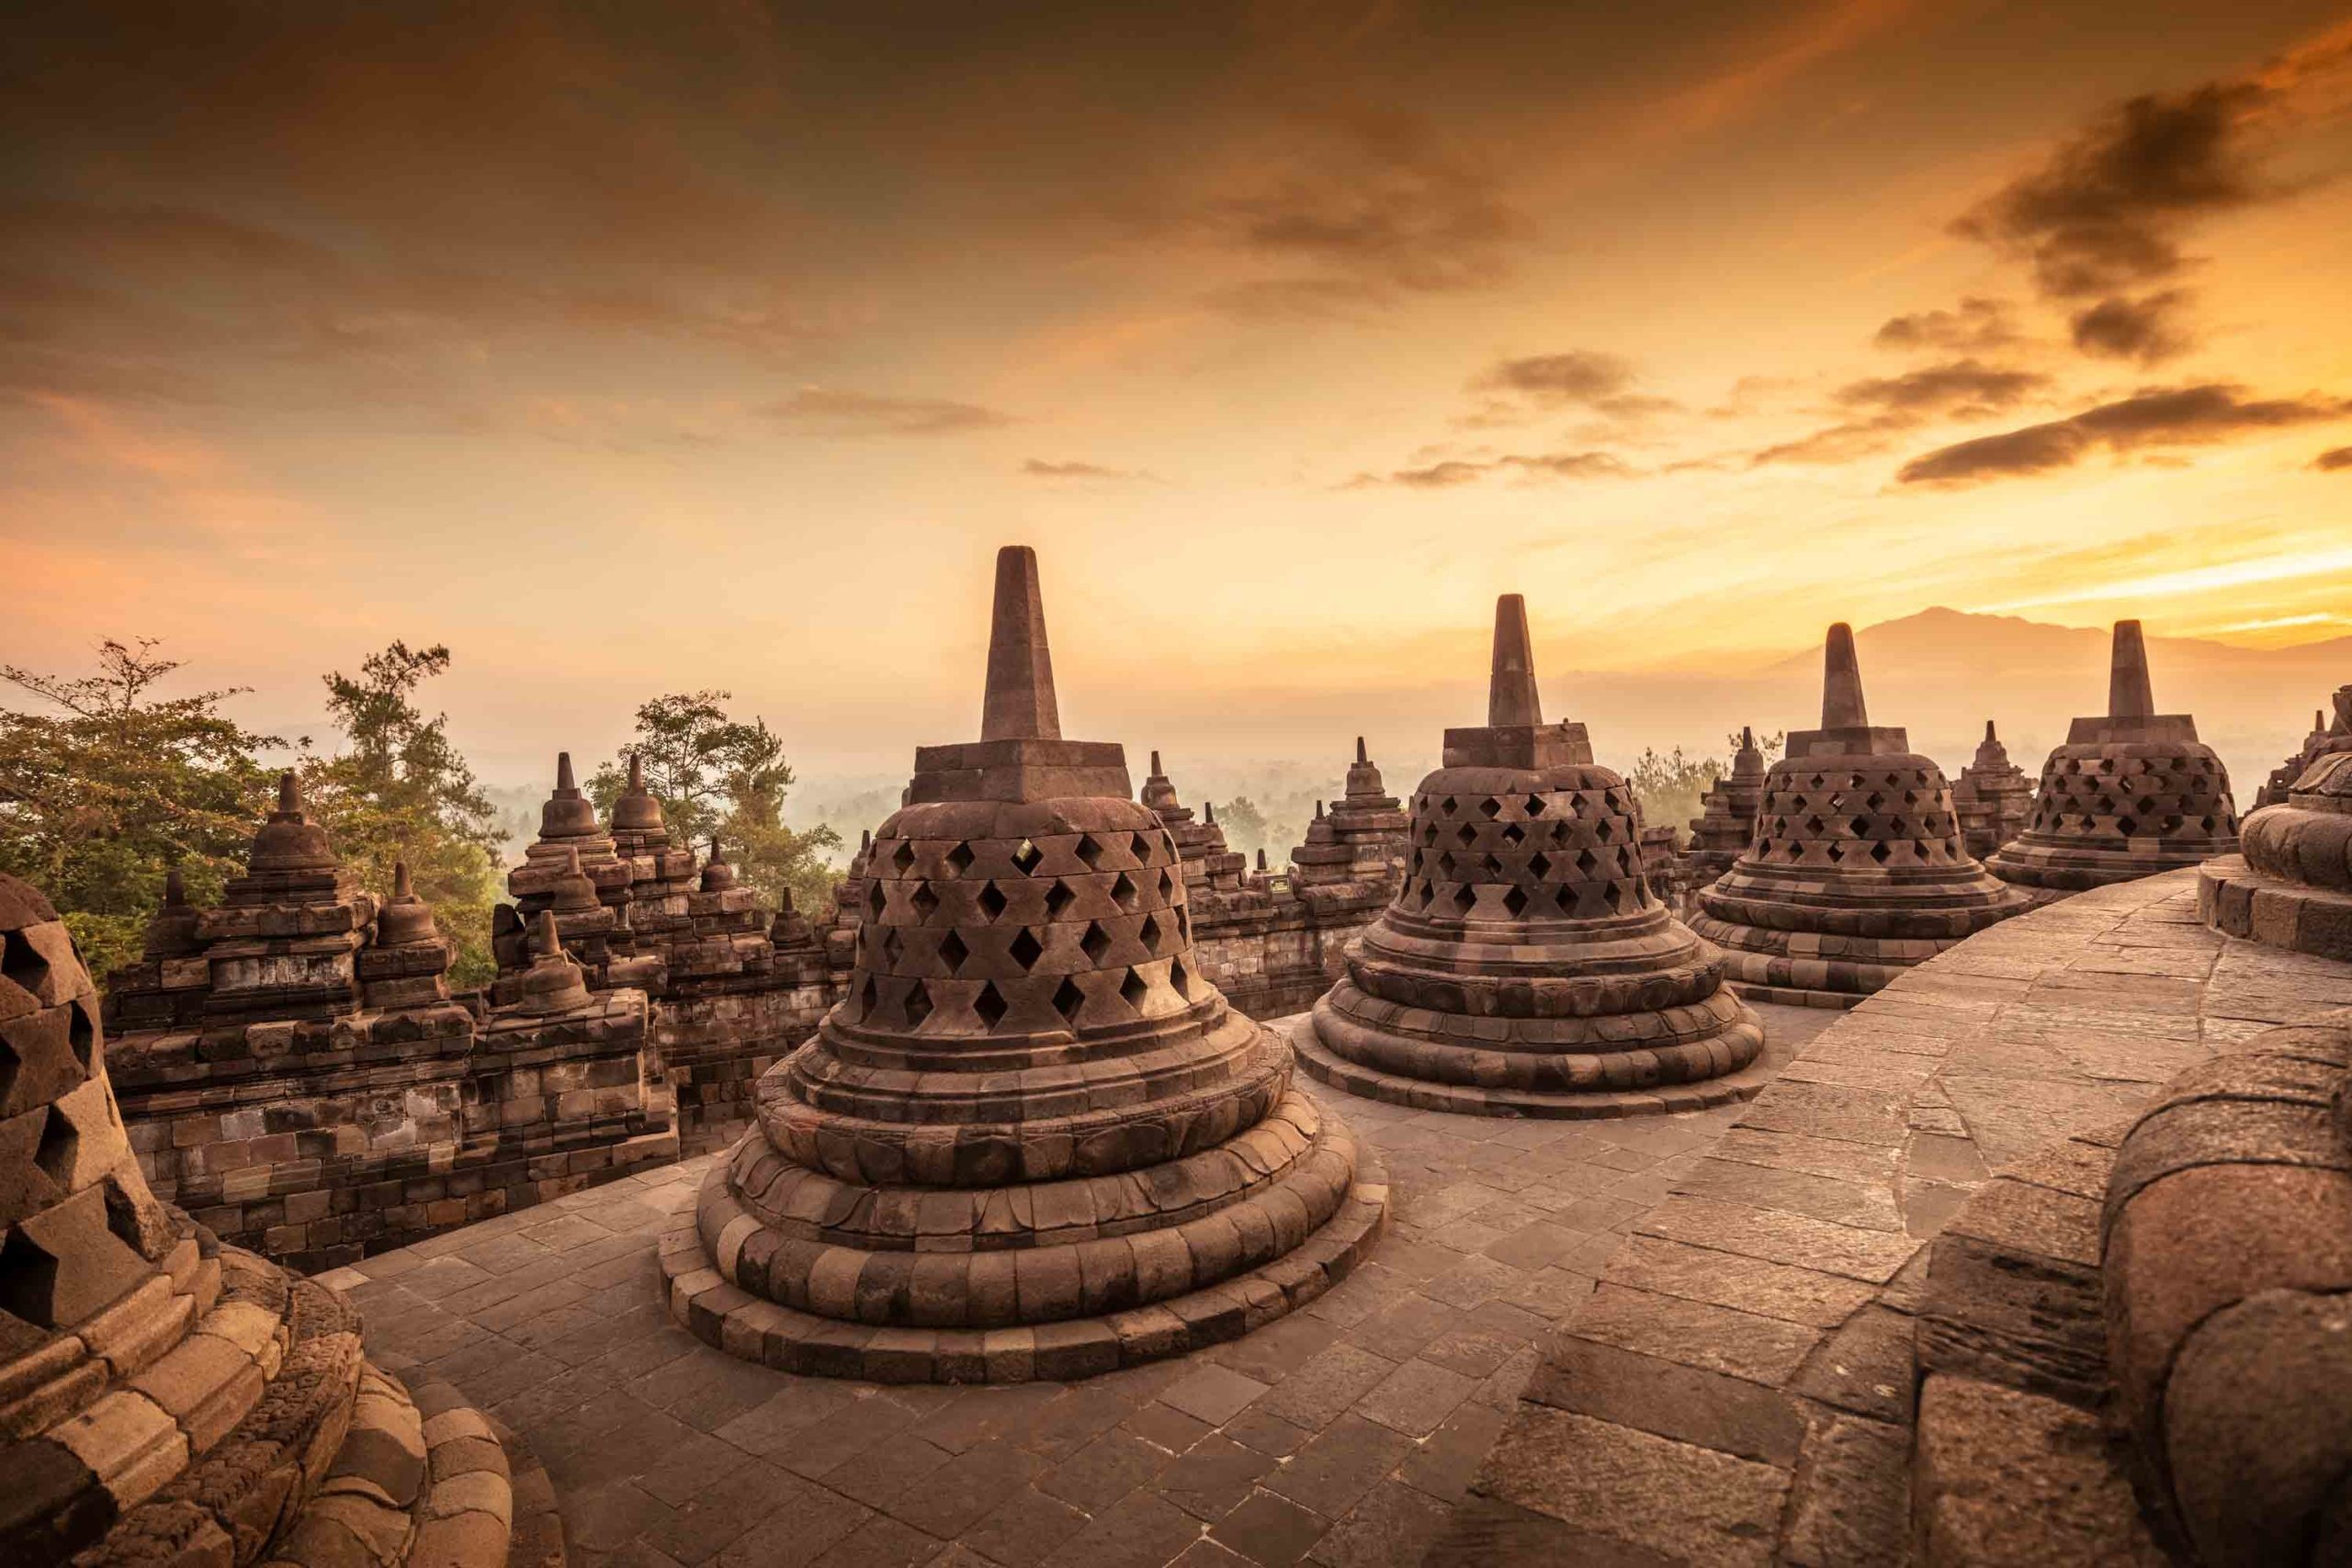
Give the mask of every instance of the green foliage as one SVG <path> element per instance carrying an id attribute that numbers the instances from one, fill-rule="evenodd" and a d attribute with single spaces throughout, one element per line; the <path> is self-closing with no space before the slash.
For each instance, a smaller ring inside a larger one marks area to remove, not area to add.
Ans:
<path id="1" fill-rule="evenodd" d="M 504 835 L 494 807 L 446 734 L 446 714 L 426 718 L 414 701 L 422 683 L 447 671 L 452 657 L 444 645 L 413 649 L 398 640 L 363 660 L 356 677 L 335 671 L 324 676 L 329 716 L 346 739 L 347 748 L 334 757 L 305 757 L 301 769 L 306 804 L 330 829 L 339 855 L 374 891 L 389 893 L 394 862 L 407 862 L 419 897 L 433 906 L 441 929 L 458 946 L 450 980 L 459 987 L 485 984 L 495 972 L 490 946 L 490 914 L 498 896 L 496 851 Z"/>
<path id="2" fill-rule="evenodd" d="M 599 811 L 608 817 L 614 801 L 626 786 L 628 757 L 638 756 L 647 791 L 660 801 L 673 841 L 702 847 L 718 835 L 741 880 L 773 906 L 788 888 L 801 910 L 813 913 L 828 905 L 837 878 L 824 854 L 842 841 L 830 826 L 796 832 L 782 823 L 783 805 L 795 775 L 783 756 L 783 742 L 758 716 L 747 723 L 731 718 L 722 705 L 733 699 L 726 690 L 661 695 L 640 705 L 636 713 L 636 741 L 597 770 L 585 787 Z"/>
<path id="3" fill-rule="evenodd" d="M 212 902 L 227 878 L 242 873 L 244 850 L 271 799 L 272 773 L 254 754 L 283 740 L 246 730 L 219 711 L 221 703 L 245 690 L 233 687 L 163 699 L 152 691 L 184 663 L 157 656 L 155 639 L 140 638 L 131 646 L 110 638 L 98 645 L 96 674 L 66 679 L 0 664 L 0 678 L 56 712 L 0 709 L 0 867 L 38 886 L 64 916 L 96 977 L 138 957 L 145 924 L 160 904 L 165 873 L 180 866 L 192 901 Z"/>
<path id="4" fill-rule="evenodd" d="M 1627 775 L 1627 782 L 1640 805 L 1644 826 L 1669 825 L 1677 829 L 1678 840 L 1687 829 L 1688 821 L 1701 813 L 1701 797 L 1726 770 L 1725 764 L 1712 758 L 1690 759 L 1679 746 L 1667 754 L 1646 748 Z"/>
<path id="5" fill-rule="evenodd" d="M 1230 849 L 1252 857 L 1262 848 L 1272 855 L 1274 848 L 1268 837 L 1268 824 L 1262 810 L 1246 795 L 1237 795 L 1231 801 L 1216 806 L 1217 820 Z"/>

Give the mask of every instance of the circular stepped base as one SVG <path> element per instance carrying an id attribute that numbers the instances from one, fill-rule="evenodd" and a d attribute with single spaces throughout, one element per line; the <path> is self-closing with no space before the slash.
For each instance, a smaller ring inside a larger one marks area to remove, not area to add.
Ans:
<path id="1" fill-rule="evenodd" d="M 1851 1010 L 1868 998 L 1862 994 L 1813 989 L 1751 983 L 1726 976 L 1724 987 L 1747 1001 L 1836 1010 Z"/>
<path id="2" fill-rule="evenodd" d="M 1218 1284 L 1134 1310 L 1028 1325 L 963 1329 L 878 1325 L 817 1316 L 757 1297 L 725 1280 L 703 1243 L 693 1207 L 682 1210 L 662 1239 L 659 1256 L 672 1315 L 704 1341 L 732 1355 L 785 1371 L 887 1382 L 1001 1383 L 1074 1380 L 1182 1354 L 1234 1339 L 1314 1301 L 1352 1271 L 1380 1233 L 1388 1208 L 1385 1169 L 1369 1145 L 1353 1145 L 1355 1179 L 1336 1213 L 1291 1252 Z M 724 1178 L 723 1160 L 713 1166 L 714 1178 Z"/>
<path id="3" fill-rule="evenodd" d="M 2240 854 L 2208 861 L 2199 870 L 2198 896 L 2200 917 L 2215 930 L 2268 945 L 2330 958 L 2352 960 L 2352 893 L 2278 878 L 2256 870 Z"/>
<path id="4" fill-rule="evenodd" d="M 1407 1077 L 1360 1065 L 1333 1054 L 1317 1040 L 1311 1023 L 1300 1022 L 1292 1026 L 1292 1046 L 1300 1067 L 1319 1081 L 1359 1097 L 1420 1109 L 1484 1116 L 1564 1120 L 1601 1120 L 1697 1111 L 1753 1099 L 1775 1075 L 1759 1062 L 1718 1077 L 1642 1089 L 1552 1092 L 1452 1084 Z"/>

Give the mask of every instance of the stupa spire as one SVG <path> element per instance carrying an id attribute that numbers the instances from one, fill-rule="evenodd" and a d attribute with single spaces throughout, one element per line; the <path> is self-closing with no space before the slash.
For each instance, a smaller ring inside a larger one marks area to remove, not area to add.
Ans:
<path id="1" fill-rule="evenodd" d="M 577 788 L 571 760 L 568 751 L 559 751 L 556 788 L 559 792 L 571 791 Z"/>
<path id="2" fill-rule="evenodd" d="M 1514 593 L 1498 597 L 1490 671 L 1488 727 L 1499 728 L 1542 726 L 1541 703 L 1534 676 L 1531 640 L 1523 596 Z"/>
<path id="3" fill-rule="evenodd" d="M 278 789 L 277 814 L 287 817 L 300 817 L 304 809 L 300 796 L 298 775 L 292 769 L 281 773 Z"/>
<path id="4" fill-rule="evenodd" d="M 2112 636 L 2109 717 L 2113 718 L 2148 718 L 2155 715 L 2149 668 L 2141 622 L 2135 619 L 2115 622 Z"/>
<path id="5" fill-rule="evenodd" d="M 393 884 L 391 895 L 393 898 L 406 898 L 413 896 L 412 875 L 407 863 L 403 860 L 395 863 Z"/>
<path id="6" fill-rule="evenodd" d="M 1360 736 L 1356 738 L 1356 761 L 1359 765 L 1365 764 L 1369 761 L 1364 738 Z"/>
<path id="7" fill-rule="evenodd" d="M 1035 550 L 1028 546 L 1005 546 L 998 553 L 981 739 L 1059 739 L 1061 733 Z"/>
<path id="8" fill-rule="evenodd" d="M 1825 680 L 1821 728 L 1827 730 L 1867 728 L 1869 721 L 1852 630 L 1848 623 L 1837 623 L 1829 627 L 1825 649 Z"/>

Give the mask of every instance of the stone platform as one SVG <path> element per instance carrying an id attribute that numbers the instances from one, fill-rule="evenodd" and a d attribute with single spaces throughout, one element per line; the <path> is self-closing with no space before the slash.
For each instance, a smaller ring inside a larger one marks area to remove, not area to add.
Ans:
<path id="1" fill-rule="evenodd" d="M 2089 892 L 1999 925 L 1902 976 L 1819 1034 L 1679 1178 L 1600 1267 L 1598 1287 L 1568 1314 L 1430 1562 L 1552 1562 L 1742 1563 L 1900 1562 L 1922 1521 L 1939 1540 L 1968 1536 L 1958 1561 L 2085 1561 L 2051 1541 L 2102 1541 L 2113 1562 L 2136 1561 L 2130 1495 L 2098 1458 L 2090 1417 L 2030 1452 L 2014 1447 L 2016 1425 L 1941 1415 L 1917 1462 L 1929 1496 L 1913 1499 L 1915 1339 L 1928 1369 L 1980 1368 L 1952 1395 L 2002 1396 L 1982 1370 L 2021 1344 L 2063 1359 L 2067 1280 L 2097 1266 L 2098 1180 L 2085 1165 L 2181 1070 L 2276 1026 L 2352 1005 L 2352 980 L 2341 964 L 2226 937 L 2199 922 L 2194 868 Z M 1931 1279 L 1926 1244 L 1951 1227 Z M 2003 1432 L 1965 1452 L 1967 1436 Z"/>
<path id="2" fill-rule="evenodd" d="M 1554 1325 L 1583 1300 L 1631 1228 L 1693 1168 L 1739 1108 L 1587 1123 L 1495 1120 L 1374 1104 L 1302 1082 L 1316 1102 L 1340 1110 L 1387 1170 L 1391 1206 L 1387 1229 L 1348 1279 L 1287 1318 L 1207 1350 L 1067 1385 L 879 1385 L 769 1371 L 708 1348 L 670 1319 L 655 1285 L 660 1235 L 691 1203 L 711 1162 L 693 1159 L 379 1256 L 328 1276 L 363 1307 L 371 1346 L 457 1390 L 527 1441 L 554 1480 L 574 1565 L 952 1564 L 1000 1568 L 1413 1563 L 1443 1531 Z M 1833 1015 L 1765 1008 L 1769 1063 L 1783 1062 Z"/>

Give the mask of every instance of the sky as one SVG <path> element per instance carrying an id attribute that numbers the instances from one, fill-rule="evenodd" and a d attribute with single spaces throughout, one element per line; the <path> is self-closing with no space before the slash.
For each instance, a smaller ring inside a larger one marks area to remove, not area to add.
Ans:
<path id="1" fill-rule="evenodd" d="M 1038 547 L 1067 731 L 1216 761 L 1337 755 L 1354 733 L 1413 756 L 1479 713 L 1494 594 L 1526 593 L 1555 717 L 1615 674 L 1686 691 L 1815 648 L 1828 621 L 1886 622 L 1935 607 L 2277 649 L 2352 631 L 2352 6 L 2312 4 L 1458 4 L 432 6 L 45 6 L 13 8 L 0 84 L 0 662 L 78 673 L 97 638 L 151 637 L 264 728 L 316 728 L 321 675 L 396 638 L 448 645 L 456 663 L 430 694 L 486 779 L 537 780 L 556 747 L 602 756 L 656 693 L 721 687 L 783 733 L 804 778 L 903 773 L 913 746 L 975 734 L 991 555 L 1007 541 Z M 1713 710 L 1646 709 L 1631 741 L 1712 743 Z"/>

